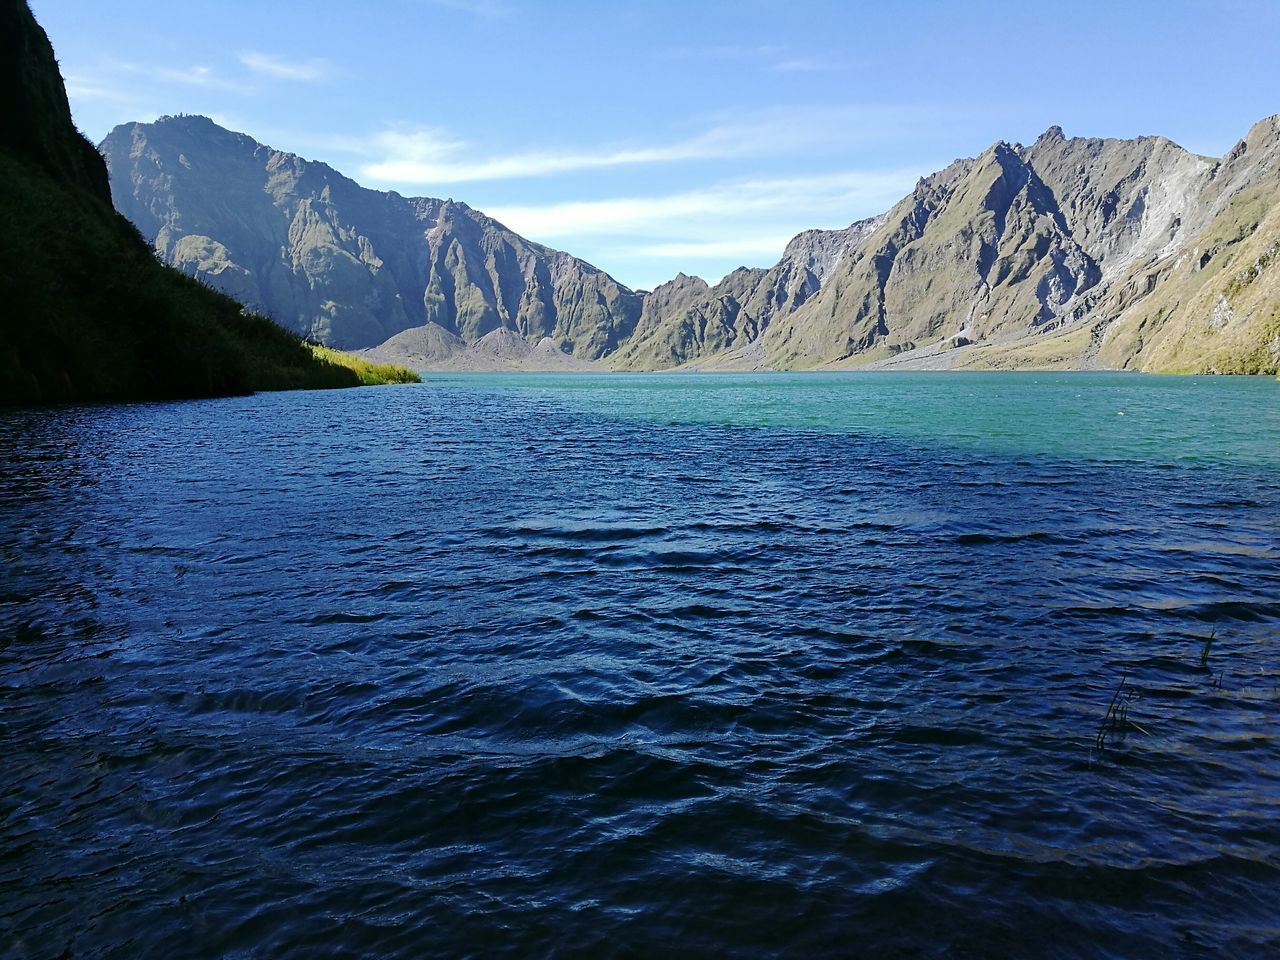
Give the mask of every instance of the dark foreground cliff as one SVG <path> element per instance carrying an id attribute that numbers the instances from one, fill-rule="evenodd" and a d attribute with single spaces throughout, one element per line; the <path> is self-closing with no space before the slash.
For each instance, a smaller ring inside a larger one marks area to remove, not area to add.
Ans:
<path id="1" fill-rule="evenodd" d="M 99 153 L 75 129 L 51 44 L 23 0 L 0 0 L 0 78 L 6 94 L 0 102 L 0 402 L 21 403 L 98 399 L 140 399 L 224 395 L 263 389 L 352 386 L 404 374 L 353 369 L 345 358 L 327 360 L 302 341 L 265 318 L 246 313 L 238 303 L 159 263 L 134 227 L 112 209 L 106 167 Z"/>

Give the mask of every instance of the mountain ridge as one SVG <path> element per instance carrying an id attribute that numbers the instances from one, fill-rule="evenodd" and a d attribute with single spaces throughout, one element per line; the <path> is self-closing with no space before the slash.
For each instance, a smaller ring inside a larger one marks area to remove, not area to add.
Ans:
<path id="1" fill-rule="evenodd" d="M 313 302 L 309 334 L 332 340 L 333 327 L 313 320 L 390 302 L 384 273 L 398 274 L 398 303 L 380 323 L 364 323 L 361 346 L 372 348 L 406 330 L 435 326 L 471 345 L 495 329 L 510 329 L 532 344 L 549 337 L 563 352 L 616 369 L 1002 368 L 1031 366 L 1273 372 L 1280 364 L 1280 346 L 1272 349 L 1273 242 L 1280 240 L 1271 212 L 1280 196 L 1280 117 L 1262 119 L 1221 159 L 1194 154 L 1161 135 L 1129 139 L 1072 137 L 1051 125 L 1029 145 L 998 141 L 974 158 L 961 158 L 925 178 L 887 212 L 840 229 L 797 233 L 772 267 L 740 267 L 713 284 L 682 273 L 651 291 L 632 291 L 586 261 L 523 238 L 466 204 L 367 191 L 330 168 L 250 142 L 268 156 L 266 193 L 288 210 L 291 224 L 274 247 L 290 256 L 313 294 L 346 269 L 359 295 Z M 151 172 L 121 146 L 119 128 L 104 142 L 119 203 L 166 257 L 190 272 L 227 286 L 243 282 L 256 268 L 228 246 L 225 222 L 200 233 L 207 210 L 176 198 L 191 185 L 190 158 L 173 144 L 149 157 L 165 169 Z M 380 239 L 374 218 L 333 217 L 333 183 L 413 209 L 412 223 L 396 244 Z M 1209 274 L 1188 273 L 1183 257 L 1199 242 L 1223 257 Z M 1215 280 L 1239 255 L 1257 262 L 1257 275 L 1246 284 Z M 151 221 L 131 207 L 152 208 Z"/>
<path id="2" fill-rule="evenodd" d="M 366 189 L 329 166 L 272 148 L 199 117 L 165 117 L 153 124 L 120 125 L 103 141 L 117 206 L 152 241 L 163 259 L 256 307 L 294 331 L 341 347 L 370 348 L 411 327 L 434 323 L 471 342 L 502 326 L 532 338 L 550 336 L 570 352 L 594 358 L 610 350 L 629 333 L 640 311 L 640 297 L 599 269 L 560 251 L 525 239 L 492 218 L 456 200 L 414 197 Z"/>

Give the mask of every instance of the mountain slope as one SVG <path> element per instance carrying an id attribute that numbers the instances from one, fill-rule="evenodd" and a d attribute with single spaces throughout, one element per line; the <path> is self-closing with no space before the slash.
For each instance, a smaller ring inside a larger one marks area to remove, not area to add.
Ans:
<path id="1" fill-rule="evenodd" d="M 738 268 L 711 288 L 700 278 L 680 275 L 646 295 L 643 310 L 631 339 L 609 360 L 616 369 L 648 369 L 694 363 L 724 350 L 748 354 L 770 323 L 795 311 L 819 291 L 828 274 L 848 255 L 857 250 L 883 218 L 871 218 L 839 230 L 808 230 L 791 239 L 777 265 L 768 269 Z"/>
<path id="2" fill-rule="evenodd" d="M 963 160 L 920 182 L 809 302 L 768 329 L 763 340 L 762 361 L 774 367 L 871 365 L 904 368 L 1110 367 L 1176 371 L 1273 372 L 1280 363 L 1280 343 L 1275 344 L 1275 261 L 1277 185 L 1277 119 L 1257 124 L 1246 139 L 1220 162 L 1194 155 L 1161 137 L 1127 140 L 1069 139 L 1053 127 L 1028 148 L 999 143 L 974 160 Z"/>
<path id="3" fill-rule="evenodd" d="M 220 395 L 274 387 L 357 385 L 361 375 L 344 364 L 320 359 L 304 343 L 262 318 L 244 314 L 240 305 L 157 263 L 135 229 L 112 209 L 104 161 L 74 127 L 51 45 L 23 0 L 0 0 L 0 40 L 6 95 L 0 106 L 0 304 L 0 403 Z"/>
<path id="4" fill-rule="evenodd" d="M 1196 168 L 1170 172 L 1166 165 L 1145 194 L 1133 198 L 1139 209 L 1163 205 L 1163 218 L 1144 217 L 1159 227 L 1137 243 L 1094 297 L 1088 314 L 1062 332 L 1013 344 L 977 349 L 959 360 L 958 366 L 1005 368 L 1044 366 L 1075 368 L 1091 366 L 1174 372 L 1269 373 L 1280 369 L 1280 199 L 1280 116 L 1261 120 L 1220 162 L 1197 158 Z"/>
<path id="5" fill-rule="evenodd" d="M 630 334 L 641 311 L 641 298 L 589 264 L 561 252 L 529 242 L 478 211 L 451 200 L 412 198 L 365 189 L 326 165 L 274 150 L 201 117 L 165 117 L 154 123 L 116 127 L 102 144 L 117 207 L 150 239 L 164 260 L 265 312 L 296 332 L 342 347 L 372 347 L 405 330 L 432 323 L 470 343 L 502 327 L 533 341 L 549 336 L 564 350 L 588 359 L 610 353 Z"/>
<path id="6" fill-rule="evenodd" d="M 275 151 L 200 118 L 166 118 L 156 124 L 119 127 L 105 142 L 117 204 L 178 267 L 271 312 L 293 328 L 335 344 L 370 347 L 391 341 L 382 353 L 444 364 L 444 334 L 469 347 L 496 330 L 513 331 L 530 346 L 549 337 L 556 349 L 621 370 L 701 369 L 1114 367 L 1150 370 L 1270 371 L 1280 366 L 1275 330 L 1280 148 L 1277 117 L 1262 121 L 1221 161 L 1196 155 L 1161 137 L 1117 139 L 1069 138 L 1053 126 L 1028 147 L 1002 142 L 919 181 L 912 192 L 885 214 L 838 230 L 807 231 L 794 238 L 774 267 L 736 269 L 713 286 L 683 273 L 649 293 L 634 293 L 578 259 L 528 241 L 465 204 L 367 191 L 328 167 Z M 484 363 L 483 349 L 465 362 Z"/>

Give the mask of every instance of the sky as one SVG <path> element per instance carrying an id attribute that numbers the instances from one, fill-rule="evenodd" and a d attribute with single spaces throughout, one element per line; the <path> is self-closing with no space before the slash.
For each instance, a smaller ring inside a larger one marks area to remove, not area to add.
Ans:
<path id="1" fill-rule="evenodd" d="M 1223 155 L 1257 120 L 1280 111 L 1280 0 L 1114 0 L 1110 3 L 978 0 L 661 2 L 597 0 L 226 0 L 208 5 L 146 0 L 30 0 L 59 57 L 76 123 L 96 143 L 117 124 L 181 113 L 199 113 L 275 148 L 326 162 L 367 187 L 465 201 L 529 238 L 583 257 L 633 288 L 648 289 L 681 272 L 715 280 L 737 266 L 771 266 L 792 235 L 809 228 L 837 228 L 890 208 L 920 177 L 1000 140 L 1028 143 L 1051 124 L 1073 136 L 1164 135 L 1200 154 Z"/>

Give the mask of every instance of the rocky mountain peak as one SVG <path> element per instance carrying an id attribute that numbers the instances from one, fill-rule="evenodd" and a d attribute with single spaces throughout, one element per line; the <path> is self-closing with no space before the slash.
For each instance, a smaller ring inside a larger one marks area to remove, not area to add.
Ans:
<path id="1" fill-rule="evenodd" d="M 548 337 L 577 355 L 593 359 L 614 350 L 632 330 L 641 310 L 641 298 L 606 274 L 570 256 L 530 242 L 459 201 L 404 197 L 363 188 L 326 165 L 273 149 L 200 116 L 183 116 L 116 128 L 101 145 L 110 165 L 114 201 L 167 261 L 276 319 L 284 326 L 332 345 L 349 348 L 372 347 L 405 330 L 433 323 L 470 344 L 499 328 L 533 341 Z"/>

